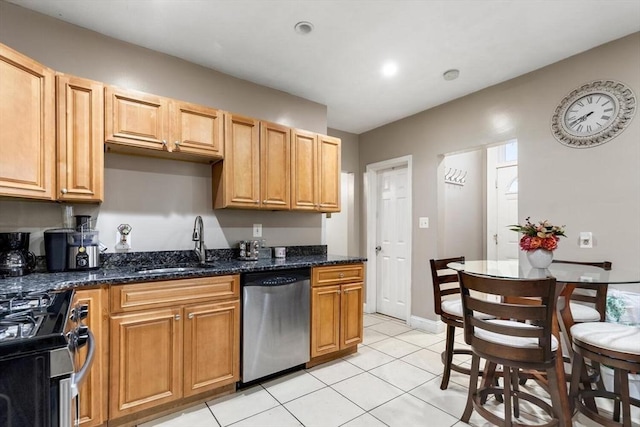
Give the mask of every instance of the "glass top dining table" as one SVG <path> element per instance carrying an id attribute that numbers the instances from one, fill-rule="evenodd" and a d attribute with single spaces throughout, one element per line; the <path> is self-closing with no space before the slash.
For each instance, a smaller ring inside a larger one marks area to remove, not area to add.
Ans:
<path id="1" fill-rule="evenodd" d="M 568 283 L 617 284 L 640 283 L 640 271 L 621 268 L 615 266 L 610 270 L 605 270 L 599 267 L 585 265 L 554 262 L 546 269 L 531 268 L 527 263 L 521 263 L 517 260 L 470 260 L 463 263 L 453 262 L 446 265 L 453 270 L 499 278 L 530 279 L 549 277 L 555 278 L 557 282 Z"/>
<path id="2" fill-rule="evenodd" d="M 566 298 L 571 296 L 573 289 L 581 283 L 600 284 L 622 284 L 637 283 L 640 290 L 640 271 L 629 270 L 613 266 L 612 270 L 606 270 L 602 268 L 588 265 L 554 262 L 546 269 L 531 268 L 528 263 L 521 263 L 517 260 L 472 260 L 461 263 L 455 262 L 447 264 L 448 269 L 497 278 L 524 279 L 535 279 L 549 277 L 555 278 L 557 282 L 563 286 L 561 295 Z M 557 381 L 561 397 L 561 426 L 572 427 L 572 404 L 568 398 L 568 393 L 564 376 L 564 369 L 561 346 L 558 346 L 558 355 L 556 361 L 558 376 Z M 570 310 L 560 309 L 565 328 L 558 318 L 558 327 L 566 332 L 573 322 Z M 560 332 L 557 328 L 554 332 L 557 336 Z"/>

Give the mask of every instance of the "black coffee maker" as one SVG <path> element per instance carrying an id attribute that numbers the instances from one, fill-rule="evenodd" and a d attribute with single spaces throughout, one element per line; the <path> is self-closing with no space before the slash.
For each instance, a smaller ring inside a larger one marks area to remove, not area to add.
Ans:
<path id="1" fill-rule="evenodd" d="M 34 254 L 29 251 L 29 245 L 30 233 L 26 232 L 8 232 L 4 233 L 0 233 L 0 276 L 12 276 L 12 277 L 25 275 L 34 270 L 36 262 L 36 258 Z"/>

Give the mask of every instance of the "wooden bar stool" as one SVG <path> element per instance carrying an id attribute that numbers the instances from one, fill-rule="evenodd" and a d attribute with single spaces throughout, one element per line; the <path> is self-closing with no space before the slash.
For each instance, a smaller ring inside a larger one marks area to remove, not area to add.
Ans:
<path id="1" fill-rule="evenodd" d="M 630 427 L 632 423 L 631 414 L 631 405 L 640 408 L 640 400 L 630 397 L 628 377 L 630 372 L 640 372 L 640 327 L 611 323 L 598 322 L 577 324 L 571 327 L 574 355 L 570 393 L 570 397 L 575 404 L 578 411 L 595 421 L 607 427 L 618 426 Z M 580 384 L 587 384 L 581 376 L 584 375 L 583 367 L 585 358 L 612 368 L 614 372 L 614 391 L 607 391 L 600 383 L 594 388 L 580 388 Z M 595 397 L 613 400 L 614 408 L 612 416 L 608 417 L 596 408 L 592 408 L 586 401 Z"/>
<path id="2" fill-rule="evenodd" d="M 440 356 L 444 366 L 443 376 L 440 387 L 443 390 L 447 388 L 450 377 L 451 370 L 469 375 L 470 371 L 469 369 L 453 363 L 453 355 L 458 354 L 472 355 L 472 351 L 465 349 L 456 349 L 454 346 L 455 332 L 456 328 L 463 328 L 462 307 L 460 296 L 460 288 L 458 282 L 458 273 L 447 268 L 447 264 L 453 262 L 465 262 L 465 257 L 454 257 L 456 258 L 438 259 L 439 260 L 431 259 L 430 262 L 433 286 L 434 304 L 435 313 L 439 315 L 443 323 L 446 323 L 446 336 L 445 349 Z"/>
<path id="3" fill-rule="evenodd" d="M 467 404 L 461 420 L 468 423 L 474 409 L 485 419 L 498 426 L 525 426 L 515 420 L 519 417 L 519 400 L 523 399 L 544 410 L 551 418 L 544 424 L 535 424 L 539 426 L 556 426 L 561 418 L 561 398 L 557 382 L 556 357 L 558 342 L 552 333 L 558 289 L 554 278 L 525 280 L 501 279 L 459 272 L 462 299 L 465 340 L 473 350 L 472 363 Z M 551 397 L 552 407 L 540 397 L 520 390 L 518 382 L 518 372 L 522 369 L 545 371 L 548 379 L 548 391 Z M 503 365 L 504 387 L 499 387 L 486 381 L 478 388 L 480 357 L 490 362 Z M 504 402 L 504 419 L 484 407 L 484 402 L 489 394 L 502 394 Z M 512 300 L 517 301 L 512 303 L 496 302 L 479 297 L 477 293 L 496 295 L 496 301 Z M 540 303 L 534 304 L 516 302 L 528 298 L 538 298 Z M 479 314 L 493 318 L 481 318 Z"/>

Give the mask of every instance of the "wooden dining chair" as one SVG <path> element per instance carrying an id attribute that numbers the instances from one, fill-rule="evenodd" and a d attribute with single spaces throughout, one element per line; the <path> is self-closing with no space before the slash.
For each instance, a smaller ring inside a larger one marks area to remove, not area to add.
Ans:
<path id="1" fill-rule="evenodd" d="M 454 347 L 455 333 L 457 328 L 463 328 L 462 308 L 460 296 L 460 288 L 458 282 L 458 273 L 452 270 L 448 269 L 447 264 L 454 262 L 464 263 L 465 257 L 461 256 L 452 258 L 430 260 L 433 287 L 434 307 L 435 313 L 440 316 L 442 322 L 446 324 L 446 334 L 445 349 L 441 354 L 441 358 L 444 368 L 440 389 L 447 389 L 450 377 L 451 370 L 469 375 L 470 371 L 469 369 L 453 363 L 453 356 L 457 354 L 472 355 L 471 351 L 467 349 L 458 349 Z"/>
<path id="2" fill-rule="evenodd" d="M 570 396 L 578 411 L 604 426 L 611 427 L 618 426 L 631 427 L 633 419 L 630 407 L 640 408 L 640 399 L 631 397 L 629 387 L 629 372 L 635 373 L 640 372 L 640 327 L 611 323 L 589 322 L 574 325 L 571 329 L 574 355 Z M 613 390 L 607 390 L 601 382 L 596 384 L 594 389 L 584 377 L 584 367 L 585 359 L 605 365 L 613 369 Z M 613 404 L 613 413 L 609 416 L 608 412 L 600 410 L 593 405 L 597 402 L 601 404 L 601 399 L 610 399 Z"/>
<path id="3" fill-rule="evenodd" d="M 576 282 L 576 288 L 571 297 L 570 308 L 574 323 L 579 323 L 599 321 L 605 321 L 606 315 L 606 301 L 608 285 L 604 284 L 593 285 L 586 282 Z M 608 261 L 596 262 L 585 262 L 561 260 L 553 260 L 553 263 L 558 263 L 593 266 L 601 268 L 606 271 L 612 270 L 612 263 Z"/>
<path id="4" fill-rule="evenodd" d="M 556 282 L 554 278 L 534 279 L 501 279 L 459 272 L 461 292 L 465 342 L 470 345 L 473 352 L 467 403 L 461 420 L 468 423 L 473 410 L 490 422 L 496 425 L 508 426 L 524 424 L 514 422 L 513 418 L 519 418 L 519 400 L 522 399 L 542 409 L 551 419 L 544 426 L 556 425 L 561 418 L 561 400 L 556 371 L 556 356 L 558 341 L 552 333 L 557 297 Z M 524 369 L 544 371 L 548 379 L 548 391 L 552 402 L 551 406 L 544 400 L 544 396 L 537 396 L 519 389 L 519 372 Z M 485 380 L 478 389 L 480 358 L 503 366 L 503 388 Z M 489 394 L 501 394 L 504 401 L 504 419 L 483 405 Z M 517 303 L 533 297 L 539 300 L 538 304 Z M 493 295 L 497 298 L 486 299 L 477 293 Z M 502 302 L 509 299 L 517 302 L 511 303 Z"/>

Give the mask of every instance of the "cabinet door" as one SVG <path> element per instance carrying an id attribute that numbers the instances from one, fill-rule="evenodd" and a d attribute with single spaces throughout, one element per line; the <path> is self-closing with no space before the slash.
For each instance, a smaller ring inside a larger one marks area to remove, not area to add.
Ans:
<path id="1" fill-rule="evenodd" d="M 107 86 L 105 90 L 105 142 L 119 145 L 147 149 L 168 151 L 167 143 L 169 126 L 169 104 L 166 98 L 140 92 L 115 88 Z"/>
<path id="2" fill-rule="evenodd" d="M 318 135 L 319 162 L 318 185 L 318 198 L 319 210 L 322 212 L 340 212 L 340 196 L 341 158 L 341 139 L 322 135 Z"/>
<path id="3" fill-rule="evenodd" d="M 53 199 L 55 174 L 55 90 L 54 71 L 15 51 L 0 43 L 0 196 L 9 196 L 40 199 Z"/>
<path id="4" fill-rule="evenodd" d="M 103 142 L 104 130 L 104 89 L 102 83 L 60 74 L 56 76 L 57 82 L 57 148 L 58 164 L 57 199 L 67 201 L 84 201 L 101 202 L 103 198 L 104 156 L 104 146 Z"/>
<path id="5" fill-rule="evenodd" d="M 292 134 L 291 187 L 291 208 L 294 210 L 314 211 L 318 209 L 318 184 L 317 180 L 318 168 L 317 170 L 318 162 L 317 135 L 313 133 L 297 130 L 293 130 Z"/>
<path id="6" fill-rule="evenodd" d="M 107 291 L 100 289 L 91 290 L 79 290 L 75 292 L 74 303 L 84 304 L 88 306 L 88 317 L 83 321 L 91 330 L 96 341 L 96 347 L 92 367 L 79 390 L 80 402 L 80 426 L 89 427 L 102 425 L 107 418 L 107 368 L 106 370 L 108 351 L 108 320 L 106 316 L 107 304 Z M 86 346 L 79 350 L 76 362 L 78 367 L 84 363 L 87 352 Z"/>
<path id="7" fill-rule="evenodd" d="M 237 382 L 239 378 L 240 306 L 239 300 L 228 302 L 185 306 L 184 355 L 184 393 L 185 397 Z"/>
<path id="8" fill-rule="evenodd" d="M 363 283 L 355 283 L 341 286 L 341 316 L 340 347 L 341 349 L 361 343 L 363 339 Z"/>
<path id="9" fill-rule="evenodd" d="M 340 286 L 312 287 L 312 307 L 311 358 L 325 354 L 340 350 Z"/>
<path id="10" fill-rule="evenodd" d="M 279 209 L 289 209 L 290 205 L 290 169 L 291 165 L 290 148 L 290 128 L 272 123 L 261 122 L 260 149 L 260 175 L 261 197 L 261 207 L 274 210 Z"/>
<path id="11" fill-rule="evenodd" d="M 212 159 L 220 159 L 223 155 L 223 113 L 216 109 L 179 101 L 172 101 L 171 115 L 172 119 L 171 140 L 173 145 L 172 151 L 199 156 Z"/>
<path id="12" fill-rule="evenodd" d="M 259 207 L 260 188 L 259 183 L 259 132 L 258 121 L 252 118 L 229 114 L 225 114 L 225 161 L 214 165 L 213 174 L 215 192 L 214 197 L 214 207 L 218 208 L 223 207 L 254 208 Z"/>
<path id="13" fill-rule="evenodd" d="M 173 401 L 181 397 L 182 393 L 181 369 L 182 365 L 182 329 L 181 308 L 161 309 L 111 317 L 110 328 L 110 387 L 109 402 L 111 419 Z"/>

